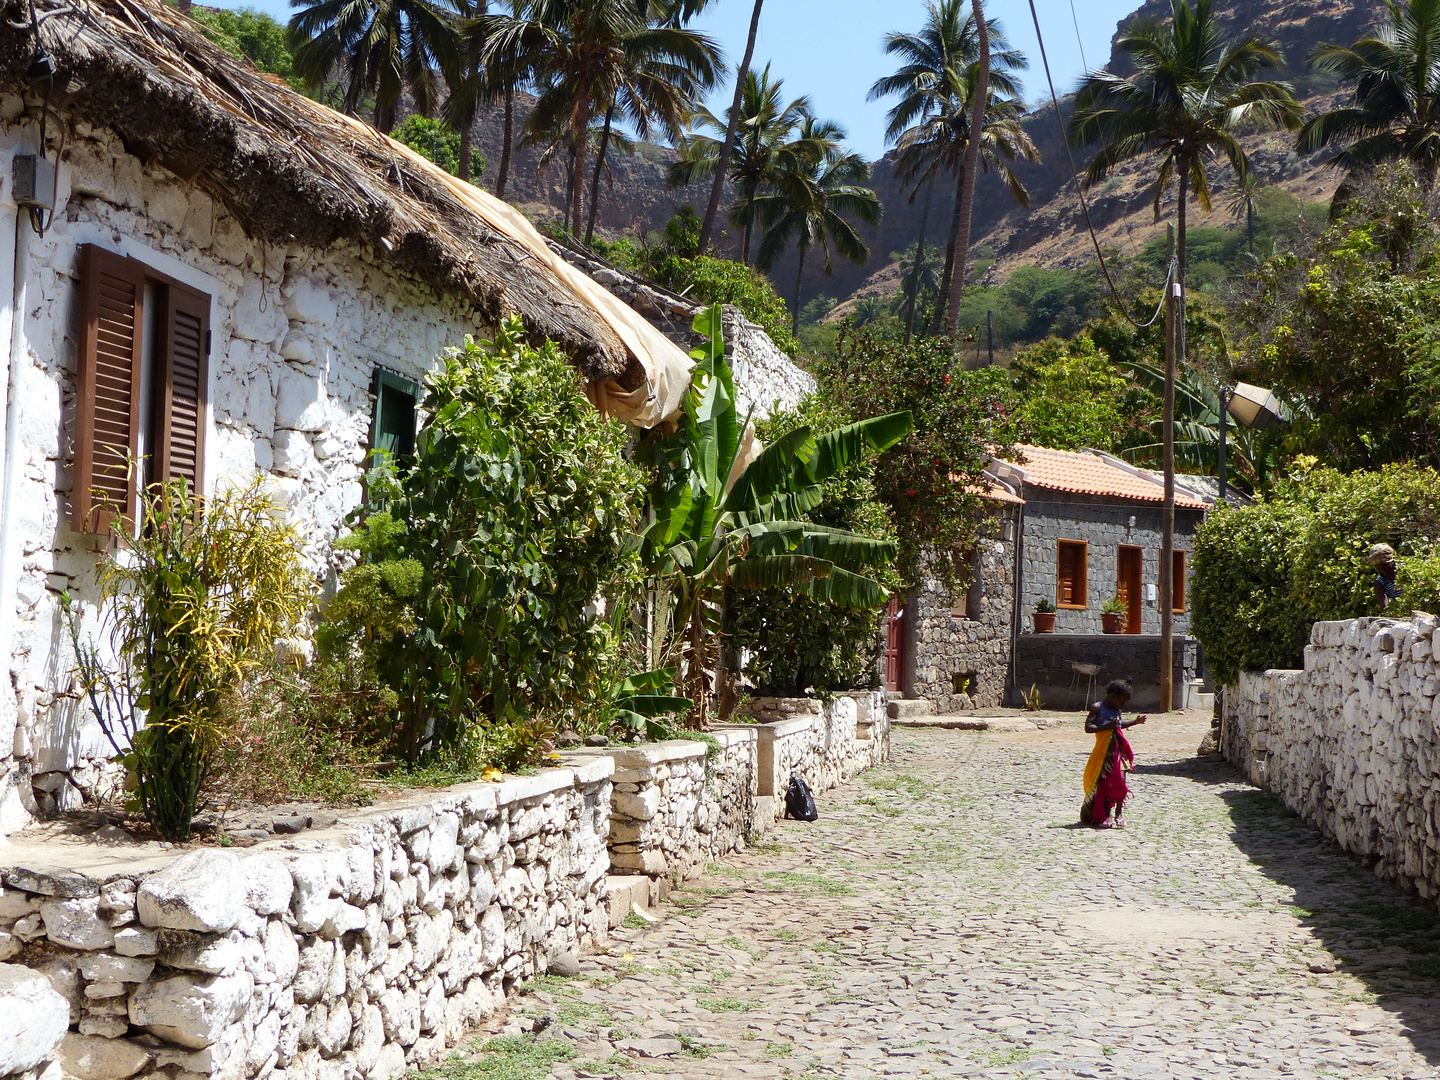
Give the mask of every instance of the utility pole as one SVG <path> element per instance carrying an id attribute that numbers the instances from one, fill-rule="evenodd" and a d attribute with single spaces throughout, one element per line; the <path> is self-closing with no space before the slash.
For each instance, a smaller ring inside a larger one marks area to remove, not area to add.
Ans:
<path id="1" fill-rule="evenodd" d="M 987 309 L 987 324 L 988 364 L 993 367 L 994 363 L 993 328 L 993 309 Z"/>
<path id="2" fill-rule="evenodd" d="M 1227 491 L 1227 479 L 1226 475 L 1227 459 L 1227 421 L 1229 394 L 1222 385 L 1219 395 L 1220 405 L 1219 428 L 1219 456 L 1217 477 L 1218 481 L 1218 492 L 1217 505 L 1225 502 Z"/>
<path id="3" fill-rule="evenodd" d="M 1173 706 L 1173 573 L 1175 489 L 1174 468 L 1174 415 L 1176 366 L 1177 356 L 1184 347 L 1184 314 L 1182 292 L 1176 267 L 1176 234 L 1173 223 L 1168 230 L 1168 265 L 1170 272 L 1166 287 L 1165 378 L 1163 423 L 1163 454 L 1164 486 L 1162 520 L 1162 546 L 1159 572 L 1160 582 L 1160 712 L 1169 712 Z"/>

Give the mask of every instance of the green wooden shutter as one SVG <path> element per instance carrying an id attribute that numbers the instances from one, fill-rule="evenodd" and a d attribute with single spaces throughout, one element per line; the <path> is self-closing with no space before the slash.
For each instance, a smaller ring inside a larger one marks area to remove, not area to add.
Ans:
<path id="1" fill-rule="evenodd" d="M 409 461 L 414 454 L 417 423 L 416 408 L 421 395 L 421 387 L 417 382 L 382 368 L 376 368 L 372 382 L 372 392 L 375 398 L 371 437 L 371 450 L 385 450 L 401 462 Z"/>

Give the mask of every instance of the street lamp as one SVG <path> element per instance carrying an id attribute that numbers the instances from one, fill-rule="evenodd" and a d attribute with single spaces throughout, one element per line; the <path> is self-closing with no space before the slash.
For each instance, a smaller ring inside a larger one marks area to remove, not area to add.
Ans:
<path id="1" fill-rule="evenodd" d="M 1288 411 L 1271 390 L 1250 384 L 1238 383 L 1228 394 L 1221 389 L 1222 406 L 1219 421 L 1218 501 L 1223 501 L 1226 495 L 1227 433 L 1227 414 L 1234 417 L 1239 424 L 1252 429 L 1261 430 L 1278 425 L 1288 419 Z"/>

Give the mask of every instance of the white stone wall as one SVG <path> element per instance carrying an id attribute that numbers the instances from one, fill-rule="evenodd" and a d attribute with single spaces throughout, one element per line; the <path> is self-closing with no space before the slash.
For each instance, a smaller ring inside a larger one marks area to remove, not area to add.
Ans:
<path id="1" fill-rule="evenodd" d="M 330 547 L 345 515 L 358 504 L 372 413 L 371 375 L 378 364 L 419 380 L 442 348 L 483 327 L 471 311 L 343 242 L 326 251 L 263 246 L 249 239 L 231 217 L 197 188 L 128 154 L 114 137 L 81 123 L 67 141 L 54 220 L 42 240 L 26 227 L 30 256 L 25 336 L 15 541 L 23 574 L 18 587 L 18 623 L 9 667 L 15 694 L 0 692 L 0 836 L 14 830 L 34 811 L 30 782 L 36 775 L 72 770 L 81 787 L 56 786 L 74 803 L 103 778 L 83 762 L 113 753 L 74 695 L 71 654 L 58 606 L 62 589 L 88 604 L 85 632 L 93 630 L 97 541 L 71 532 L 69 525 L 79 299 L 79 247 L 90 242 L 141 261 L 212 296 L 206 467 L 207 489 L 267 470 L 304 536 L 306 556 L 319 574 L 328 572 Z M 19 100 L 0 97 L 0 176 L 8 177 L 13 154 L 33 151 L 34 131 L 12 127 Z M 10 295 L 14 213 L 0 213 L 0 297 Z"/>
<path id="2" fill-rule="evenodd" d="M 336 830 L 299 841 L 266 843 L 241 852 L 219 849 L 156 853 L 149 844 L 127 860 L 71 848 L 25 860 L 6 853 L 0 902 L 0 958 L 39 971 L 68 1003 L 70 1028 L 57 1052 L 65 1073 L 88 1080 L 120 1080 L 140 1073 L 220 1080 L 389 1080 L 453 1047 L 469 1023 L 495 1011 L 518 981 L 544 971 L 556 953 L 579 952 L 605 938 L 611 758 L 596 758 L 575 768 L 556 769 L 498 784 L 472 784 L 344 820 Z"/>
<path id="3" fill-rule="evenodd" d="M 738 728 L 714 732 L 718 748 L 713 754 L 705 742 L 678 740 L 615 750 L 609 860 L 614 873 L 685 879 L 702 870 L 705 863 L 744 848 L 746 834 L 754 826 L 757 735 L 752 729 Z"/>
<path id="4" fill-rule="evenodd" d="M 1434 616 L 1416 614 L 1411 622 L 1374 618 L 1314 624 L 1303 671 L 1243 672 L 1237 686 L 1224 688 L 1223 753 L 1256 785 L 1279 795 L 1290 808 L 1346 849 L 1374 864 L 1377 874 L 1400 881 L 1433 902 L 1440 897 L 1440 675 L 1435 650 L 1439 647 Z"/>

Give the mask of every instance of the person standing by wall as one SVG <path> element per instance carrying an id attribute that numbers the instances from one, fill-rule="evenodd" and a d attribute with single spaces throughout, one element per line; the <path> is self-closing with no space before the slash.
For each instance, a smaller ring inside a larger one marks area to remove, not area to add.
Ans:
<path id="1" fill-rule="evenodd" d="M 1378 543 L 1371 546 L 1367 554 L 1368 561 L 1376 572 L 1373 582 L 1374 593 L 1382 611 L 1401 595 L 1397 583 L 1398 566 L 1394 549 L 1387 543 Z"/>

